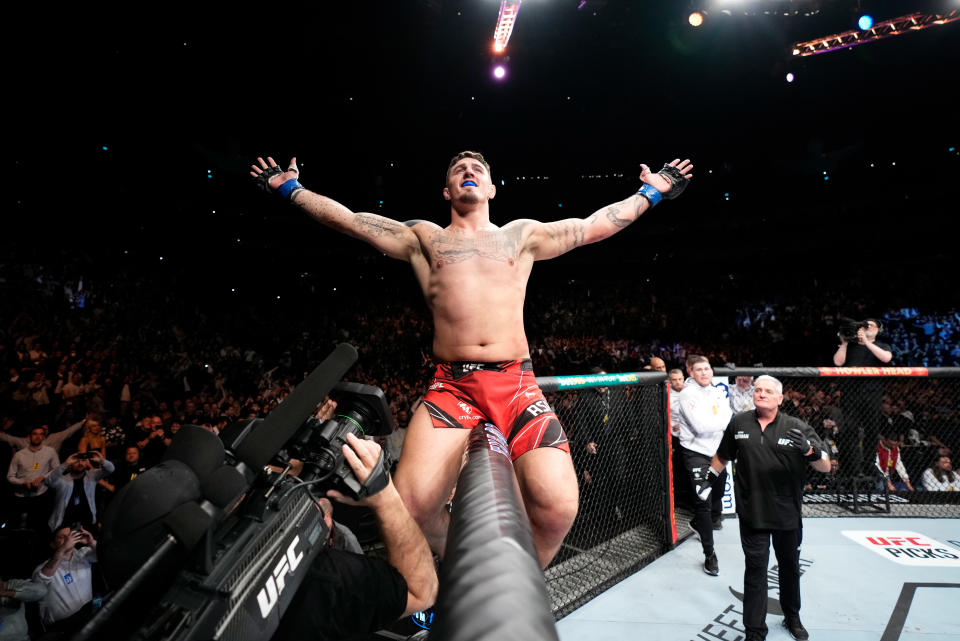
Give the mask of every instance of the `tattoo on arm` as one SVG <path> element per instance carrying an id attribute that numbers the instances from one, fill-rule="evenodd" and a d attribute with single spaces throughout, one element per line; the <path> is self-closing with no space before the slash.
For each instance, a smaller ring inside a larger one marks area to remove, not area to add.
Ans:
<path id="1" fill-rule="evenodd" d="M 584 244 L 585 236 L 585 221 L 581 220 L 573 220 L 548 227 L 548 232 L 551 238 L 563 252 L 567 252 Z"/>
<path id="2" fill-rule="evenodd" d="M 624 228 L 633 222 L 636 217 L 632 218 L 626 218 L 620 217 L 621 208 L 617 206 L 612 205 L 605 210 L 605 214 L 608 220 L 614 225 L 619 228 Z"/>
<path id="3" fill-rule="evenodd" d="M 413 227 L 418 224 L 422 222 L 426 222 L 422 219 L 412 219 L 414 220 L 409 220 L 404 222 L 403 224 L 408 227 Z"/>
<path id="4" fill-rule="evenodd" d="M 395 237 L 399 236 L 401 231 L 402 225 L 390 219 L 375 215 L 362 213 L 356 214 L 355 219 L 358 231 L 363 234 L 374 237 L 380 237 L 384 235 L 389 235 Z"/>

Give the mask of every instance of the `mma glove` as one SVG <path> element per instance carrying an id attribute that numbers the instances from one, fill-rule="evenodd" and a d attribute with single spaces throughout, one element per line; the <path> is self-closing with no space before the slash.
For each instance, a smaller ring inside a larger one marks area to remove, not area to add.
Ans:
<path id="1" fill-rule="evenodd" d="M 711 465 L 704 465 L 692 470 L 696 493 L 700 500 L 707 501 L 711 495 L 713 483 L 719 478 L 719 473 L 714 470 Z"/>
<path id="2" fill-rule="evenodd" d="M 795 427 L 787 431 L 786 435 L 778 440 L 778 446 L 783 450 L 799 453 L 809 460 L 814 461 L 819 460 L 822 456 L 822 450 L 805 436 L 799 428 Z M 806 453 L 810 451 L 809 455 Z"/>
<path id="3" fill-rule="evenodd" d="M 657 173 L 661 176 L 667 179 L 671 184 L 672 188 L 663 194 L 664 199 L 671 200 L 677 197 L 682 193 L 689 183 L 689 179 L 676 167 L 666 163 L 663 168 Z"/>
<path id="4" fill-rule="evenodd" d="M 304 189 L 302 185 L 295 179 L 291 179 L 286 181 L 275 188 L 271 187 L 269 183 L 272 178 L 282 174 L 283 170 L 278 166 L 272 166 L 262 171 L 255 180 L 257 187 L 266 193 L 274 193 L 278 194 L 285 200 L 291 200 L 295 192 Z"/>

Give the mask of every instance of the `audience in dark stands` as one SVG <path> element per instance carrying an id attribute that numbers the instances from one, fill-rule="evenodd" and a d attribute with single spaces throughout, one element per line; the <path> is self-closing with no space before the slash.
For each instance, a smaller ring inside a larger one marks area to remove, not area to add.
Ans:
<path id="1" fill-rule="evenodd" d="M 119 487 L 158 461 L 181 424 L 197 424 L 216 432 L 237 419 L 267 415 L 340 341 L 356 345 L 361 357 L 345 379 L 382 387 L 401 428 L 405 428 L 432 373 L 430 320 L 427 310 L 394 291 L 379 291 L 376 296 L 343 297 L 323 308 L 313 299 L 272 311 L 183 294 L 170 282 L 161 283 L 124 273 L 81 280 L 69 269 L 7 264 L 0 285 L 0 433 L 11 446 L 0 445 L 0 463 L 8 468 L 15 449 L 25 447 L 32 427 L 43 427 L 61 462 L 79 451 L 98 452 L 98 459 L 118 464 L 118 472 L 103 478 L 89 513 L 99 515 Z M 672 368 L 682 364 L 689 353 L 705 354 L 715 364 L 764 362 L 768 366 L 829 365 L 839 316 L 864 317 L 876 304 L 845 300 L 836 291 L 794 292 L 791 300 L 751 301 L 705 291 L 690 292 L 710 314 L 693 316 L 685 296 L 665 297 L 621 283 L 572 282 L 531 288 L 526 305 L 528 338 L 537 375 L 583 374 L 599 363 L 608 372 L 640 371 L 656 357 Z M 917 479 L 941 450 L 948 456 L 958 445 L 956 390 L 949 380 L 900 378 L 887 381 L 885 391 L 891 401 L 884 414 L 908 472 Z M 960 366 L 960 313 L 899 307 L 882 314 L 895 365 Z M 784 411 L 808 421 L 829 445 L 844 427 L 840 401 L 848 382 L 835 379 L 786 379 Z M 24 504 L 13 500 L 13 486 L 8 483 L 3 490 L 4 520 Z M 578 397 L 551 397 L 560 416 L 568 415 Z M 831 451 L 842 471 L 850 453 Z M 395 437 L 383 445 L 395 455 L 400 443 Z M 868 445 L 871 460 L 876 444 Z"/>

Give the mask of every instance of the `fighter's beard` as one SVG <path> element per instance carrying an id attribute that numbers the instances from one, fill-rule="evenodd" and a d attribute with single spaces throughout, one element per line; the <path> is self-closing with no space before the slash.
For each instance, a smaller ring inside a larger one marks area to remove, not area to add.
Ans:
<path id="1" fill-rule="evenodd" d="M 479 193 L 473 192 L 464 192 L 459 195 L 458 200 L 460 202 L 468 204 L 475 204 L 481 202 L 481 198 Z"/>

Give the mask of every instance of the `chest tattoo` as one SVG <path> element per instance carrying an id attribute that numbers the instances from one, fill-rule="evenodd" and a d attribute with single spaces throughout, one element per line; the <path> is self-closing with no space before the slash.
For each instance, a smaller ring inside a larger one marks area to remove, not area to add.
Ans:
<path id="1" fill-rule="evenodd" d="M 479 231 L 475 236 L 466 236 L 459 233 L 442 230 L 434 235 L 429 242 L 436 258 L 444 263 L 459 263 L 475 257 L 481 257 L 501 262 L 509 262 L 518 258 L 519 233 L 512 230 L 507 232 L 500 230 Z"/>

